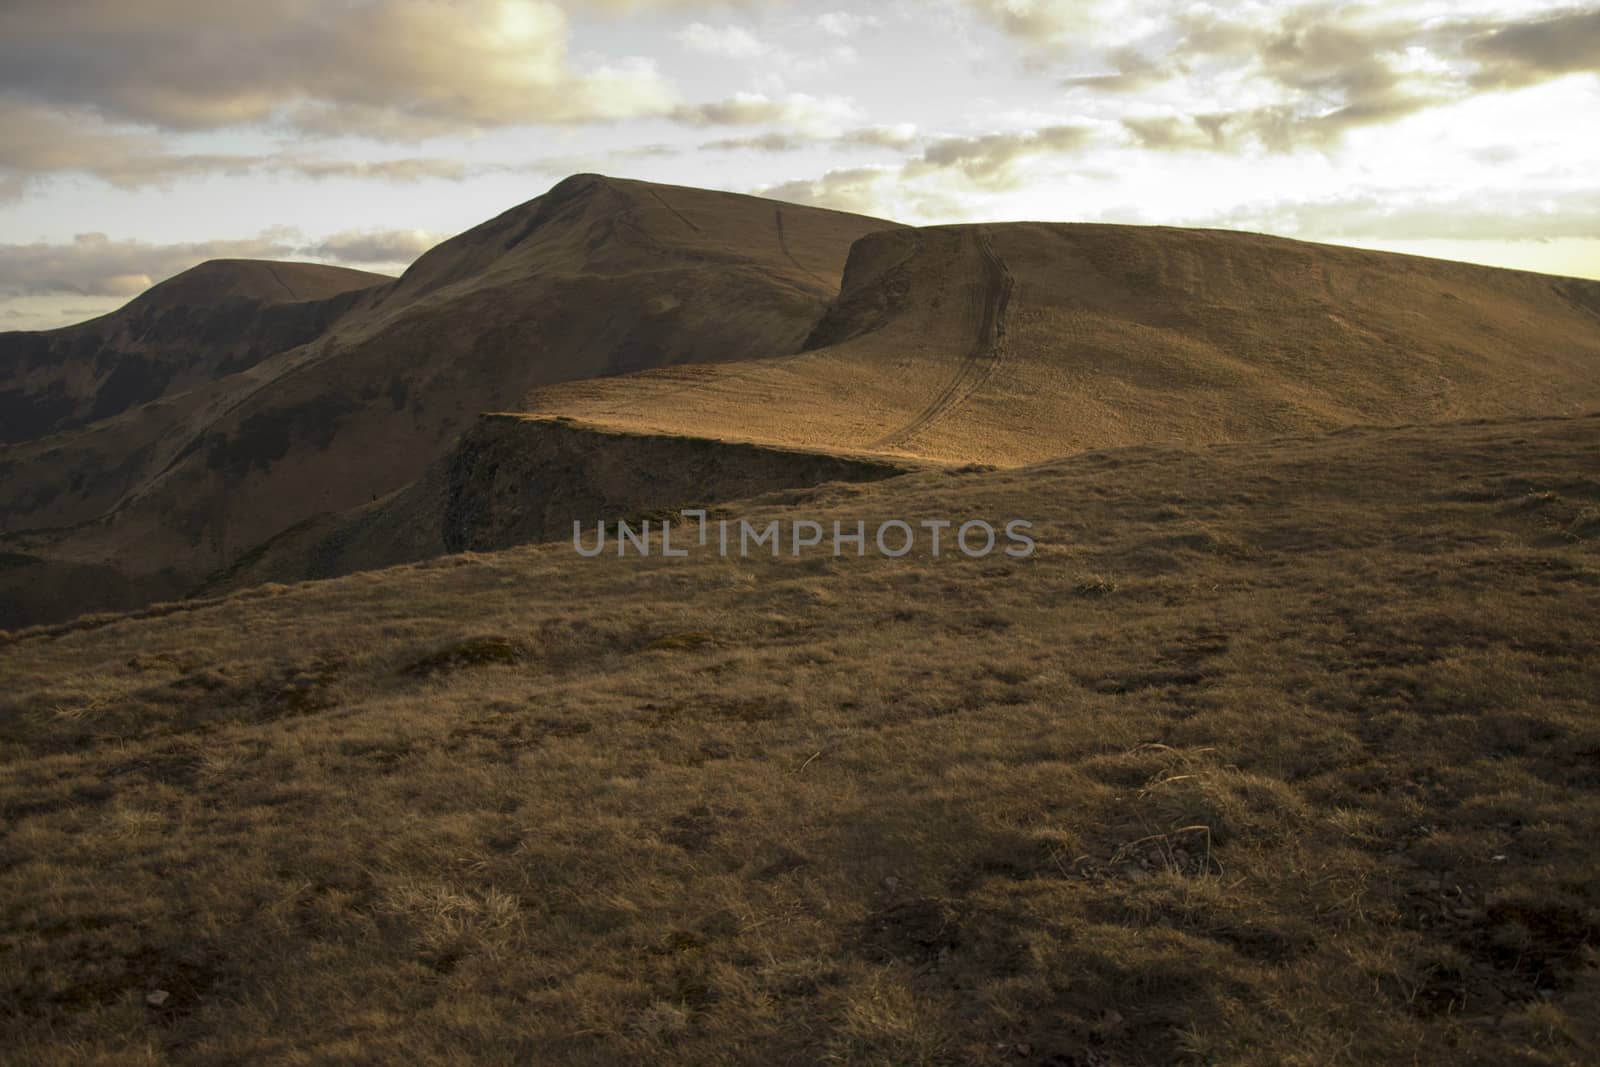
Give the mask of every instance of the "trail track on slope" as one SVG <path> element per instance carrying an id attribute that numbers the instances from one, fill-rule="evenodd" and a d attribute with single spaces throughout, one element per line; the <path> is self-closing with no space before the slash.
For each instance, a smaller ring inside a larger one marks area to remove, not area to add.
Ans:
<path id="1" fill-rule="evenodd" d="M 832 283 L 823 278 L 800 261 L 793 253 L 788 242 L 786 234 L 782 206 L 774 208 L 774 217 L 778 242 L 784 256 L 796 267 L 809 276 L 826 285 L 831 287 Z"/>
<path id="2" fill-rule="evenodd" d="M 694 222 L 679 209 L 668 201 L 658 190 L 652 188 L 648 190 L 650 195 L 686 226 L 690 230 L 698 234 L 704 232 L 701 227 Z"/>
<path id="3" fill-rule="evenodd" d="M 989 380 L 1006 357 L 1005 337 L 1006 325 L 1005 318 L 1016 289 L 1016 279 L 1005 261 L 994 249 L 990 230 L 981 227 L 970 238 L 970 248 L 978 260 L 977 280 L 968 285 L 969 314 L 974 336 L 973 344 L 958 365 L 953 375 L 927 405 L 907 423 L 872 443 L 873 448 L 899 447 L 916 434 L 959 407 Z"/>

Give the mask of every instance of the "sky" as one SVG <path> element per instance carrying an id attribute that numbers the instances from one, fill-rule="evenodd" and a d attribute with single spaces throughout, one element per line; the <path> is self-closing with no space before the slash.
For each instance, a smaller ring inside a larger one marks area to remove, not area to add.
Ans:
<path id="1" fill-rule="evenodd" d="M 1020 219 L 1223 227 L 1600 279 L 1600 6 L 1526 0 L 1396 0 L 1384 4 L 1158 2 L 1154 0 L 590 0 L 5 0 L 0 6 L 0 329 L 46 329 L 110 311 L 152 284 L 211 257 L 298 259 L 397 273 L 433 244 L 542 193 L 569 173 L 588 172 L 749 193 L 920 224 Z"/>

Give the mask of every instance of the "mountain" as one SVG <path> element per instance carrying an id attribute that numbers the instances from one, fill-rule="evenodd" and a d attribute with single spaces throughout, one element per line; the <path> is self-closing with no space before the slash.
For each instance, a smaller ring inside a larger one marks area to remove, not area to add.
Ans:
<path id="1" fill-rule="evenodd" d="M 543 389 L 521 407 L 637 432 L 690 434 L 783 445 L 1012 466 L 1087 449 L 1150 442 L 1189 444 L 1313 432 L 1350 424 L 1388 424 L 1524 414 L 1578 414 L 1600 406 L 1600 283 L 1224 231 L 1072 224 L 1004 224 L 882 232 L 857 243 L 846 269 L 842 294 L 799 355 L 789 359 L 688 367 Z"/>
<path id="2" fill-rule="evenodd" d="M 248 330 L 196 363 L 195 383 L 107 417 L 0 450 L 0 591 L 11 593 L 0 626 L 271 580 L 317 578 L 561 534 L 572 520 L 623 519 L 647 512 L 936 466 L 1020 465 L 1086 450 L 1156 442 L 1189 445 L 1258 440 L 1349 426 L 1584 412 L 1600 405 L 1600 283 L 1216 230 L 1031 223 L 923 228 L 724 193 L 581 175 L 429 251 L 398 280 L 288 306 L 316 336 L 275 353 Z M 227 302 L 268 299 L 274 274 L 265 268 L 202 271 L 186 285 Z M 175 286 L 149 297 L 151 308 L 209 306 Z"/>
<path id="3" fill-rule="evenodd" d="M 535 391 L 519 405 L 522 415 L 488 417 L 410 489 L 355 511 L 304 524 L 229 568 L 208 590 L 329 576 L 456 552 L 566 536 L 573 518 L 612 520 L 814 484 L 817 467 L 793 458 L 820 451 L 842 461 L 831 478 L 854 481 L 876 471 L 977 463 L 1013 466 L 1090 449 L 1156 442 L 1194 445 L 1312 433 L 1355 424 L 1394 424 L 1539 413 L 1579 413 L 1600 407 L 1600 283 L 1222 231 L 1091 225 L 1008 224 L 879 231 L 856 242 L 844 271 L 841 293 L 798 352 L 781 358 L 690 364 L 628 375 L 574 380 Z M 686 484 L 675 475 L 700 459 L 706 442 L 722 442 L 717 475 Z"/>
<path id="4" fill-rule="evenodd" d="M 188 587 L 279 533 L 315 516 L 365 505 L 418 479 L 484 411 L 506 409 L 543 384 L 686 363 L 789 355 L 798 350 L 835 298 L 848 250 L 859 237 L 894 223 L 729 194 L 580 175 L 428 252 L 399 279 L 361 292 L 313 338 L 238 371 L 65 432 L 7 447 L 0 455 L 0 542 L 30 586 L 42 584 L 38 568 L 115 565 L 135 579 L 160 574 L 171 590 Z M 46 614 L 82 610 L 84 601 L 74 596 Z M 13 603 L 9 623 L 39 616 Z"/>
<path id="5" fill-rule="evenodd" d="M 128 409 L 252 367 L 267 357 L 297 347 L 321 334 L 354 302 L 356 293 L 393 280 L 383 275 L 323 265 L 237 260 L 206 262 L 155 286 L 119 310 L 86 323 L 50 331 L 0 333 L 0 443 L 16 443 L 114 416 Z"/>

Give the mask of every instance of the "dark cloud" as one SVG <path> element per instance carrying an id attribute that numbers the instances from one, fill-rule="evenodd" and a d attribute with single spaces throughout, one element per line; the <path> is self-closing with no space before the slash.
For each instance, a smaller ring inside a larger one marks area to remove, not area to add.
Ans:
<path id="1" fill-rule="evenodd" d="M 1568 12 L 1537 20 L 1503 27 L 1473 38 L 1467 51 L 1482 64 L 1473 79 L 1477 86 L 1492 88 L 1518 87 L 1577 72 L 1600 72 L 1600 9 Z"/>
<path id="2" fill-rule="evenodd" d="M 411 138 L 477 127 L 584 122 L 666 112 L 673 104 L 671 91 L 649 68 L 626 64 L 576 69 L 567 55 L 568 25 L 564 10 L 549 0 L 388 0 L 382 3 L 266 0 L 8 0 L 0 9 L 0 93 L 57 106 L 93 109 L 107 118 L 171 129 L 211 129 L 283 119 L 309 131 Z"/>

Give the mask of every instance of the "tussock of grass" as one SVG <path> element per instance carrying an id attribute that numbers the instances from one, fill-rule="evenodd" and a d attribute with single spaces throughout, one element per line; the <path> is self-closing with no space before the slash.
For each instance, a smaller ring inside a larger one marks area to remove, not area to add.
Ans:
<path id="1" fill-rule="evenodd" d="M 718 642 L 716 636 L 709 631 L 688 631 L 664 635 L 651 641 L 646 647 L 649 651 L 695 651 L 716 646 Z"/>
<path id="2" fill-rule="evenodd" d="M 1573 539 L 1588 540 L 1600 539 L 1600 508 L 1592 507 L 1584 507 L 1569 525 L 1567 532 Z"/>
<path id="3" fill-rule="evenodd" d="M 524 651 L 513 639 L 497 636 L 484 636 L 463 640 L 431 652 L 407 664 L 402 672 L 413 676 L 426 677 L 437 674 L 493 664 L 513 664 L 523 657 Z"/>
<path id="4" fill-rule="evenodd" d="M 1109 576 L 1097 574 L 1082 575 L 1076 582 L 1073 588 L 1075 593 L 1080 597 L 1093 598 L 1101 598 L 1109 596 L 1116 592 L 1118 587 L 1116 580 Z"/>

